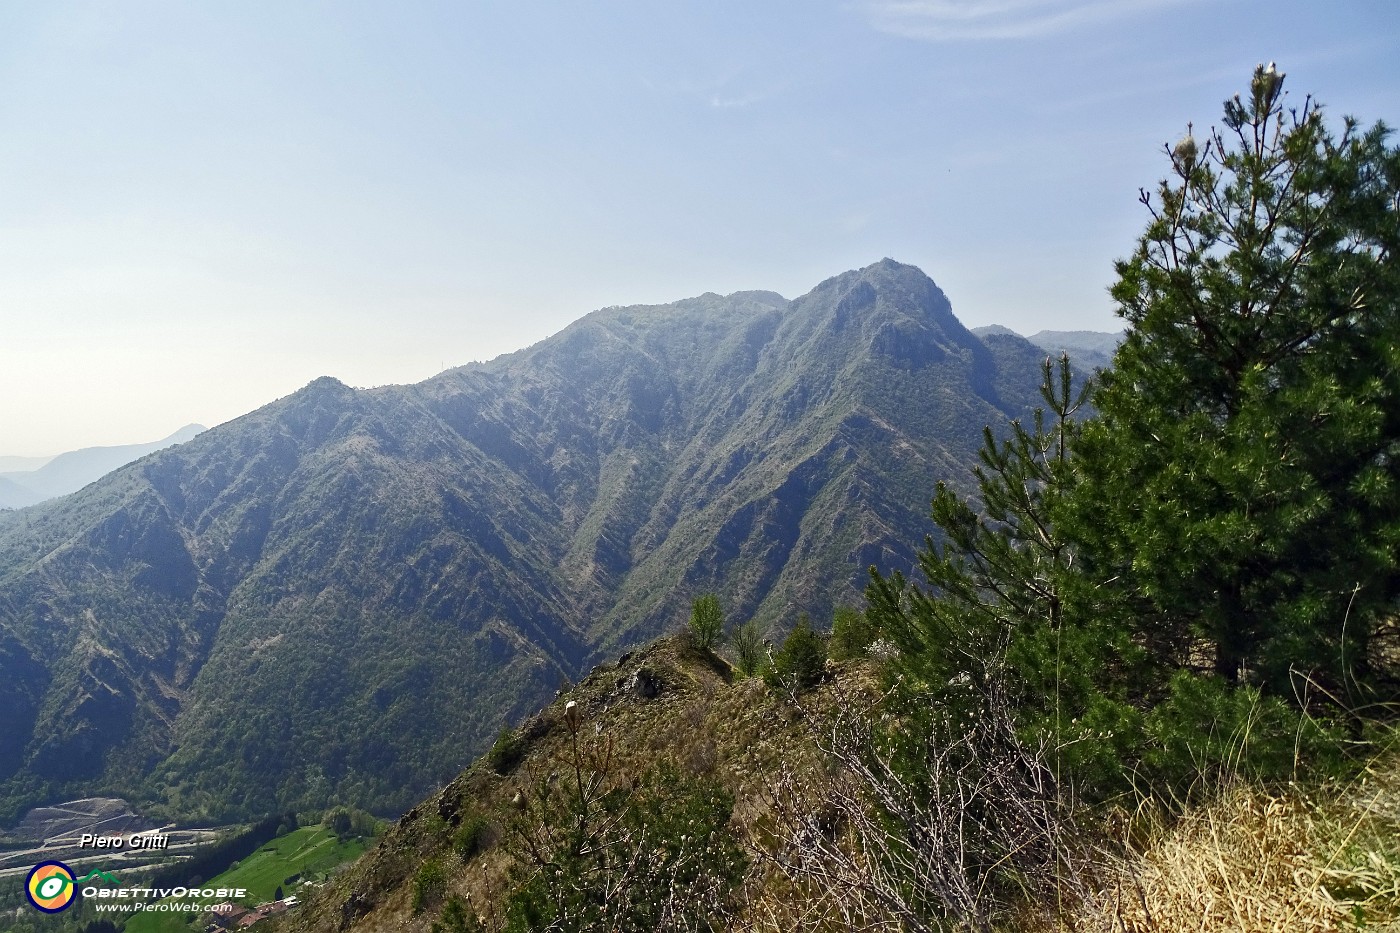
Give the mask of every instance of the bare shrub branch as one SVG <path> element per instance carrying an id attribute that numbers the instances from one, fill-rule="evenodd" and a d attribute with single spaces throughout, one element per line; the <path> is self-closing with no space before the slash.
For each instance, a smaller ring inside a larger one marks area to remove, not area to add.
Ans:
<path id="1" fill-rule="evenodd" d="M 1094 900 L 1093 851 L 1076 819 L 1076 803 L 1055 778 L 1046 746 L 1030 746 L 1018 735 L 1005 690 L 992 681 L 977 712 L 959 723 L 937 714 L 916 725 L 844 702 L 819 739 L 829 767 L 824 775 L 785 770 L 769 790 L 775 836 L 755 850 L 803 894 L 822 904 L 822 914 L 786 918 L 798 929 L 949 930 L 989 931 L 1007 917 L 1042 913 L 1046 919 L 1066 916 L 1065 906 Z"/>

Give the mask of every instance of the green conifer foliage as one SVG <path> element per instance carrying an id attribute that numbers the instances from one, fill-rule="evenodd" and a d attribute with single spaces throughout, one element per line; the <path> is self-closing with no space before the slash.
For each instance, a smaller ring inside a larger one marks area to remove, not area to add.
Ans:
<path id="1" fill-rule="evenodd" d="M 878 630 L 861 610 L 848 606 L 841 606 L 836 609 L 833 615 L 832 634 L 830 648 L 830 653 L 833 659 L 840 660 L 865 656 L 870 646 L 878 637 Z"/>
<path id="2" fill-rule="evenodd" d="M 824 675 L 827 658 L 827 648 L 825 639 L 813 629 L 809 618 L 802 613 L 797 624 L 774 656 L 771 668 L 765 672 L 765 678 L 770 686 L 785 688 L 791 690 L 807 690 L 817 685 Z"/>
<path id="3" fill-rule="evenodd" d="M 1270 67 L 1256 69 L 1248 98 L 1226 101 L 1223 125 L 1199 145 L 1190 134 L 1168 152 L 1173 170 L 1154 195 L 1141 195 L 1152 217 L 1134 255 L 1118 263 L 1113 295 L 1131 328 L 1093 401 L 1098 411 L 1076 448 L 1077 485 L 1066 519 L 1098 579 L 1115 582 L 1141 640 L 1174 664 L 1193 666 L 1208 652 L 1210 670 L 1230 683 L 1251 683 L 1287 696 L 1315 684 L 1354 703 L 1377 697 L 1372 640 L 1400 594 L 1400 273 L 1395 260 L 1400 241 L 1400 151 L 1387 147 L 1383 124 L 1364 131 L 1350 118 L 1335 137 L 1310 98 L 1294 109 L 1284 107 L 1283 75 Z"/>
<path id="4" fill-rule="evenodd" d="M 1012 421 L 1008 437 L 1000 441 L 988 427 L 975 474 L 979 496 L 967 501 L 940 483 L 932 504 L 932 516 L 941 533 L 919 556 L 927 588 L 911 585 L 898 572 L 887 578 L 875 573 L 867 590 L 868 616 L 899 651 L 888 664 L 896 679 L 895 696 L 909 713 L 911 733 L 949 733 L 939 742 L 956 743 L 966 723 L 988 713 L 989 704 L 1012 710 L 1025 734 L 1053 750 L 1050 766 L 1056 775 L 1071 774 L 1086 793 L 1121 788 L 1124 766 L 1141 734 L 1138 699 L 1165 677 L 1150 670 L 1149 658 L 1102 599 L 1101 588 L 1081 573 L 1075 547 L 1056 527 L 1055 516 L 1076 481 L 1071 455 L 1088 386 L 1076 388 L 1067 356 L 1058 362 L 1044 361 L 1042 392 L 1047 408 L 1036 411 L 1031 428 Z M 917 760 L 908 765 L 911 777 L 923 767 Z M 921 741 L 910 743 L 921 754 Z"/>

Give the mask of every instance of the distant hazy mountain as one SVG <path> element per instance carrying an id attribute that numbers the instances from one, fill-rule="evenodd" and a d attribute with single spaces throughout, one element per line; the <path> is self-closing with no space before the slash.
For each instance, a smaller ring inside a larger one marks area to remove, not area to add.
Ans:
<path id="1" fill-rule="evenodd" d="M 192 424 L 184 427 L 168 437 L 152 443 L 86 448 L 49 458 L 30 458 L 10 457 L 0 458 L 0 462 L 12 463 L 37 460 L 38 466 L 28 469 L 16 469 L 0 472 L 0 508 L 19 508 L 74 492 L 118 468 L 150 453 L 187 441 L 206 430 L 202 425 Z"/>
<path id="2" fill-rule="evenodd" d="M 1050 354 L 1068 353 L 1074 363 L 1090 369 L 1106 367 L 1111 364 L 1112 357 L 1123 337 L 1122 331 L 1116 333 L 1089 331 L 1063 331 L 1043 330 L 1024 339 Z M 1015 331 L 1001 325 L 989 325 L 971 329 L 979 337 L 1018 335 Z"/>
<path id="3" fill-rule="evenodd" d="M 54 456 L 0 456 L 0 474 L 9 472 L 28 471 L 35 470 L 52 460 Z"/>
<path id="4" fill-rule="evenodd" d="M 1068 331 L 1043 330 L 1027 338 L 1032 342 L 1041 347 L 1055 346 L 1070 349 L 1078 348 L 1102 353 L 1111 356 L 1124 338 L 1124 332 L 1103 332 L 1079 330 Z"/>
<path id="5" fill-rule="evenodd" d="M 18 483 L 8 478 L 4 475 L 0 475 L 0 509 L 21 507 L 39 500 L 30 490 Z"/>
<path id="6" fill-rule="evenodd" d="M 595 312 L 531 348 L 412 385 L 356 391 L 328 377 L 244 417 L 120 469 L 74 495 L 0 516 L 0 784 L 0 819 L 25 807 L 120 787 L 123 796 L 190 817 L 248 815 L 343 802 L 385 811 L 406 807 L 482 752 L 503 724 L 537 708 L 564 678 L 576 679 L 598 659 L 681 624 L 695 595 L 717 592 L 729 617 L 786 629 L 801 610 L 827 625 L 834 605 L 859 601 L 869 565 L 909 570 L 929 528 L 928 505 L 936 480 L 965 481 L 986 424 L 1001 424 L 1035 405 L 1043 351 L 1014 335 L 981 341 L 958 322 L 941 290 L 919 270 L 889 260 L 827 280 L 798 300 L 755 291 Z"/>

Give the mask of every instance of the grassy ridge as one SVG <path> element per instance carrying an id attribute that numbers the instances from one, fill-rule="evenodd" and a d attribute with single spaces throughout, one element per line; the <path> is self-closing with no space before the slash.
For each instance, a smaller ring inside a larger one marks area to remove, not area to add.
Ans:
<path id="1" fill-rule="evenodd" d="M 375 849 L 315 893 L 275 927 L 287 933 L 341 933 L 346 930 L 401 929 L 423 933 L 449 921 L 456 902 L 491 931 L 508 928 L 506 901 L 517 882 L 518 830 L 542 781 L 569 773 L 571 748 L 564 709 L 573 700 L 581 720 L 579 747 L 605 753 L 614 775 L 637 775 L 660 761 L 721 784 L 735 799 L 728 830 L 744 840 L 753 855 L 729 929 L 757 931 L 822 931 L 848 929 L 841 917 L 861 915 L 855 888 L 773 870 L 809 839 L 813 825 L 783 815 L 794 802 L 829 815 L 847 779 L 826 770 L 818 743 L 833 734 L 829 717 L 838 709 L 868 708 L 878 695 L 878 661 L 832 661 L 827 680 L 794 704 L 784 691 L 768 689 L 761 678 L 742 679 L 677 639 L 665 639 L 594 672 L 527 723 L 517 735 L 523 754 L 512 767 L 493 767 L 484 759 L 404 816 Z M 1093 880 L 1081 889 L 1067 883 L 1062 901 L 1018 904 L 998 930 L 1028 933 L 1218 930 L 1240 932 L 1400 930 L 1400 746 L 1395 739 L 1351 781 L 1311 780 L 1305 775 L 1286 787 L 1203 773 L 1201 802 L 1168 809 L 1147 798 L 1130 798 L 1079 812 L 1076 833 L 1087 845 L 1064 855 L 1066 875 Z M 647 699 L 628 685 L 643 667 L 660 683 L 660 694 Z"/>

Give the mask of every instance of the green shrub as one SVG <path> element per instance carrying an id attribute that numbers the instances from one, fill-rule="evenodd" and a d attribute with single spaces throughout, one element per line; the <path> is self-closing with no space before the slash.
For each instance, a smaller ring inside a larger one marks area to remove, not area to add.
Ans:
<path id="1" fill-rule="evenodd" d="M 491 825 L 481 816 L 472 816 L 465 821 L 453 836 L 452 847 L 463 863 L 468 862 L 488 846 L 492 832 Z"/>
<path id="2" fill-rule="evenodd" d="M 689 636 L 692 644 L 697 648 L 711 650 L 718 642 L 723 632 L 724 624 L 724 617 L 718 597 L 713 594 L 705 594 L 695 599 L 692 605 L 692 611 L 689 623 Z"/>
<path id="3" fill-rule="evenodd" d="M 519 763 L 524 753 L 524 743 L 516 734 L 514 730 L 507 727 L 502 729 L 487 755 L 487 760 L 492 769 L 501 775 L 509 774 Z"/>
<path id="4" fill-rule="evenodd" d="M 412 900 L 412 910 L 414 915 L 419 914 L 442 899 L 446 888 L 446 875 L 440 863 L 435 859 L 429 859 L 421 864 L 414 877 Z"/>
<path id="5" fill-rule="evenodd" d="M 636 777 L 614 773 L 607 753 L 595 747 L 576 752 L 576 779 L 541 783 L 521 821 L 511 828 L 507 843 L 519 860 L 513 875 L 514 888 L 506 899 L 506 930 L 598 930 L 719 929 L 719 920 L 732 908 L 731 895 L 745 874 L 748 859 L 729 826 L 734 798 L 720 783 L 685 774 L 666 761 Z"/>
<path id="6" fill-rule="evenodd" d="M 431 927 L 432 933 L 477 933 L 484 928 L 474 915 L 469 912 L 466 904 L 461 897 L 454 895 L 447 902 L 438 921 L 433 923 Z"/>
<path id="7" fill-rule="evenodd" d="M 834 615 L 830 649 L 830 655 L 834 658 L 840 660 L 864 656 L 870 646 L 878 636 L 878 629 L 865 613 L 848 606 L 842 606 L 837 609 Z"/>
<path id="8" fill-rule="evenodd" d="M 764 676 L 770 686 L 801 690 L 809 689 L 817 685 L 823 677 L 827 658 L 827 646 L 822 636 L 813 630 L 807 616 L 803 614 L 774 657 L 772 667 Z"/>
<path id="9" fill-rule="evenodd" d="M 1141 770 L 1157 789 L 1171 788 L 1180 800 L 1199 784 L 1218 785 L 1220 778 L 1242 777 L 1268 784 L 1294 780 L 1301 765 L 1313 778 L 1326 774 L 1341 774 L 1345 768 L 1342 737 L 1327 725 L 1276 697 L 1266 696 L 1254 687 L 1232 686 L 1222 678 L 1177 671 L 1169 682 L 1170 696 L 1146 715 L 1144 725 L 1147 740 Z"/>

